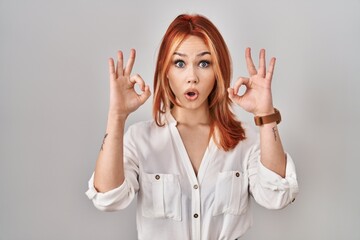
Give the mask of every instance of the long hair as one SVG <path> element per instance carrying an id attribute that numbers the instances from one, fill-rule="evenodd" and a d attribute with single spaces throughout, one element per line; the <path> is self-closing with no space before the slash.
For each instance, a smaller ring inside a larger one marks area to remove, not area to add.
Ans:
<path id="1" fill-rule="evenodd" d="M 231 100 L 228 98 L 227 89 L 230 85 L 231 73 L 231 61 L 229 52 L 226 43 L 218 30 L 213 23 L 203 16 L 199 15 L 194 15 L 182 14 L 175 18 L 168 28 L 164 36 L 159 50 L 154 77 L 154 95 L 153 114 L 155 121 L 158 126 L 164 126 L 162 115 L 174 106 L 178 104 L 172 91 L 166 76 L 170 66 L 171 57 L 176 50 L 185 38 L 189 36 L 196 36 L 201 38 L 209 48 L 211 53 L 216 81 L 213 89 L 208 98 L 209 108 L 211 120 L 211 136 L 214 138 L 216 145 L 226 151 L 233 149 L 240 141 L 245 139 L 245 133 L 240 121 L 237 120 L 231 109 Z"/>

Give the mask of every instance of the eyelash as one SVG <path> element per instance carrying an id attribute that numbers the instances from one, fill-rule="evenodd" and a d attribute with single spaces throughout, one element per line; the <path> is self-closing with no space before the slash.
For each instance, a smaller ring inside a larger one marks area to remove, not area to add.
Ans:
<path id="1" fill-rule="evenodd" d="M 174 63 L 175 66 L 179 68 L 184 68 L 177 65 L 180 63 L 186 64 L 185 63 L 183 60 L 175 60 Z M 206 65 L 205 67 L 201 67 L 201 68 L 205 68 L 209 67 L 210 63 L 210 61 L 205 60 L 201 60 L 203 61 L 200 61 L 199 65 L 203 63 L 207 64 Z"/>
<path id="2" fill-rule="evenodd" d="M 183 68 L 177 65 L 180 63 L 181 63 L 185 64 L 183 60 L 175 60 L 174 63 L 175 67 L 179 68 Z"/>
<path id="3" fill-rule="evenodd" d="M 206 63 L 206 67 L 202 67 L 205 68 L 206 68 L 210 66 L 210 61 L 202 60 L 204 61 L 200 61 L 200 64 L 205 63 Z"/>

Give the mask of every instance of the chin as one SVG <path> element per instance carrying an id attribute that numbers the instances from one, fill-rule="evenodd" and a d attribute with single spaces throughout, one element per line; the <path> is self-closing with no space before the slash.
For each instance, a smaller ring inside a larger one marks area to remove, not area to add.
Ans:
<path id="1" fill-rule="evenodd" d="M 180 103 L 180 107 L 184 109 L 191 110 L 197 110 L 203 108 L 207 108 L 208 110 L 208 104 L 204 105 L 204 102 L 200 103 L 201 102 L 193 101 L 195 102 Z"/>

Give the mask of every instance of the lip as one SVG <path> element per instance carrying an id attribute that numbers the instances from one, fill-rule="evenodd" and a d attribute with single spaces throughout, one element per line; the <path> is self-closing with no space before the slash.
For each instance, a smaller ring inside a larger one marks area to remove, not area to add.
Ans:
<path id="1" fill-rule="evenodd" d="M 185 98 L 189 101 L 194 101 L 198 98 L 199 94 L 199 93 L 196 89 L 192 88 L 191 89 L 187 89 L 184 94 Z"/>

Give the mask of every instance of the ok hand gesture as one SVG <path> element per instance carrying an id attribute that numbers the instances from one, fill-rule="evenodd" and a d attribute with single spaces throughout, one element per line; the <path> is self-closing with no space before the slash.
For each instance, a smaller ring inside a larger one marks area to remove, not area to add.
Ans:
<path id="1" fill-rule="evenodd" d="M 114 61 L 111 57 L 109 60 L 110 88 L 110 102 L 109 113 L 126 118 L 130 113 L 134 111 L 140 106 L 149 98 L 151 94 L 149 88 L 139 74 L 134 75 L 130 76 L 135 60 L 136 53 L 134 49 L 131 49 L 130 56 L 124 69 L 123 64 L 123 55 L 122 51 L 118 51 L 118 57 L 116 69 L 114 65 Z M 141 95 L 137 93 L 134 88 L 135 84 L 139 85 L 142 92 Z"/>
<path id="2" fill-rule="evenodd" d="M 273 102 L 272 101 L 271 84 L 276 58 L 271 58 L 269 66 L 266 72 L 265 53 L 265 49 L 260 50 L 259 65 L 258 69 L 256 69 L 251 56 L 251 52 L 250 48 L 247 48 L 245 54 L 246 61 L 248 70 L 250 77 L 240 77 L 235 83 L 234 87 L 228 89 L 228 94 L 231 100 L 248 112 L 261 116 L 270 114 L 274 112 Z M 243 84 L 247 88 L 242 96 L 238 95 L 238 91 Z"/>

